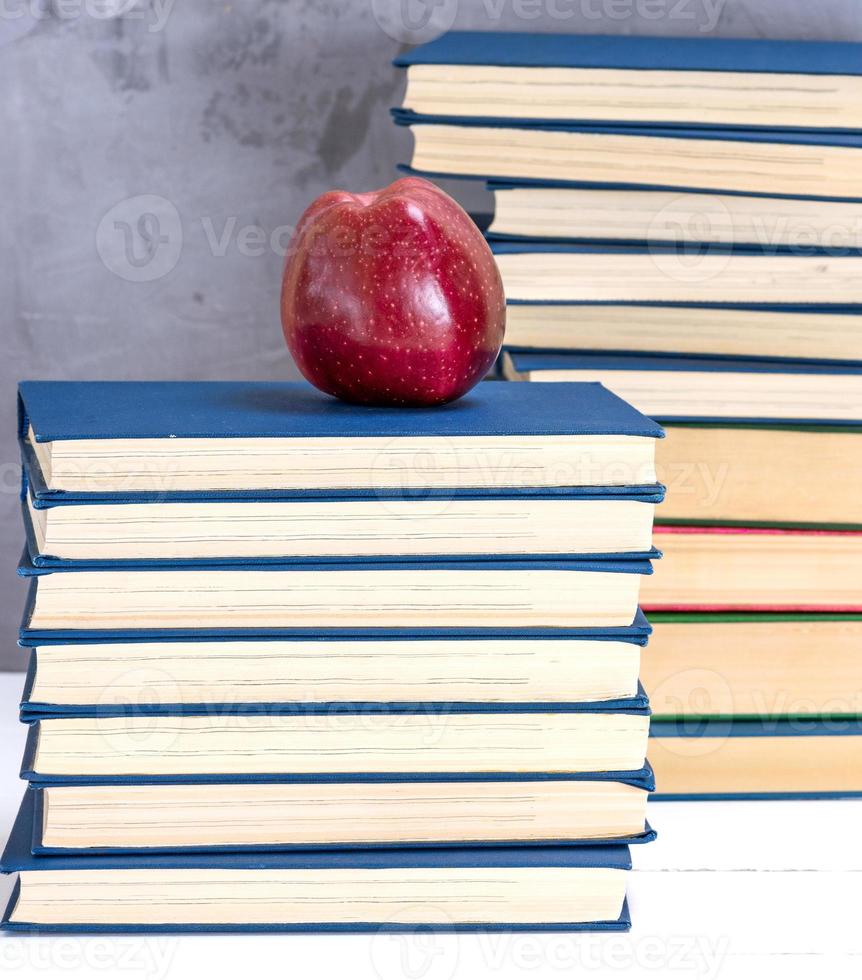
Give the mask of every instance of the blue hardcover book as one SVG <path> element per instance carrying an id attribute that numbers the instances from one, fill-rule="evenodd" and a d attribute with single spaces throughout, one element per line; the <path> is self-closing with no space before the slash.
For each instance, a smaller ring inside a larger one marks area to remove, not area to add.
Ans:
<path id="1" fill-rule="evenodd" d="M 513 300 L 509 301 L 505 351 L 514 354 L 569 354 L 674 359 L 696 359 L 704 364 L 728 361 L 737 365 L 751 361 L 778 365 L 843 366 L 862 367 L 862 345 L 857 338 L 862 321 L 862 309 L 809 306 L 798 308 L 767 309 L 735 304 L 620 303 L 616 304 L 569 301 L 552 302 Z M 497 360 L 497 372 L 505 378 L 502 356 Z M 793 332 L 787 335 L 775 330 L 780 323 Z"/>
<path id="2" fill-rule="evenodd" d="M 193 501 L 207 498 L 269 500 L 427 497 L 479 496 L 503 490 L 530 491 L 614 484 L 594 473 L 578 481 L 578 461 L 593 450 L 595 436 L 612 437 L 617 466 L 632 462 L 631 449 L 646 453 L 662 430 L 600 386 L 518 392 L 493 382 L 484 382 L 459 401 L 431 409 L 355 407 L 332 398 L 303 383 L 185 382 L 23 382 L 19 387 L 19 432 L 32 485 L 40 501 L 69 495 L 76 500 Z M 552 446 L 562 435 L 569 441 L 561 457 Z M 646 477 L 638 485 L 653 485 L 654 477 Z"/>
<path id="3" fill-rule="evenodd" d="M 34 566 L 25 551 L 18 573 L 32 580 L 20 636 L 25 646 L 47 639 L 81 640 L 100 635 L 117 639 L 144 637 L 166 639 L 194 636 L 411 635 L 462 636 L 477 635 L 565 635 L 565 631 L 592 629 L 598 636 L 633 623 L 637 614 L 640 577 L 653 573 L 649 560 L 586 560 L 390 561 L 358 564 L 347 562 L 251 565 L 247 563 L 203 565 L 190 568 L 116 570 L 111 574 L 79 567 L 58 571 Z"/>
<path id="4" fill-rule="evenodd" d="M 489 120 L 551 121 L 564 120 L 600 124 L 691 126 L 704 129 L 740 126 L 763 129 L 859 131 L 862 127 L 854 76 L 862 74 L 862 48 L 859 44 L 550 34 L 454 32 L 397 57 L 394 64 L 407 69 L 408 83 L 403 106 L 420 114 Z"/>
<path id="5" fill-rule="evenodd" d="M 656 190 L 603 190 L 559 187 L 554 185 L 525 187 L 509 181 L 488 181 L 487 190 L 494 195 L 494 214 L 473 216 L 473 220 L 490 242 L 542 243 L 593 248 L 620 247 L 656 250 L 660 257 L 668 247 L 675 248 L 681 259 L 692 262 L 709 253 L 723 254 L 723 249 L 739 254 L 812 256 L 821 255 L 845 256 L 859 253 L 859 236 L 854 232 L 862 219 L 862 207 L 854 203 L 776 199 L 759 195 L 678 193 Z"/>
<path id="6" fill-rule="evenodd" d="M 801 311 L 809 308 L 836 313 L 862 312 L 862 253 L 857 249 L 837 255 L 761 254 L 714 244 L 702 250 L 688 246 L 662 245 L 638 247 L 522 241 L 492 243 L 509 301 L 545 304 L 610 304 L 707 307 L 740 306 L 761 310 Z"/>
<path id="7" fill-rule="evenodd" d="M 302 643 L 296 657 L 312 659 L 318 672 L 324 657 L 347 673 L 354 670 L 353 691 L 349 682 L 338 686 L 343 698 L 322 697 L 308 678 L 304 698 L 277 700 L 276 688 L 283 682 L 276 675 L 270 680 L 247 677 L 243 701 L 218 696 L 225 677 L 208 673 L 193 690 L 214 692 L 206 702 L 199 695 L 180 700 L 187 690 L 177 667 L 188 664 L 188 652 L 148 644 L 136 659 L 133 645 L 118 656 L 115 645 L 108 656 L 99 656 L 99 645 L 85 647 L 82 658 L 75 655 L 81 648 L 65 648 L 59 660 L 71 664 L 72 681 L 61 666 L 59 676 L 49 649 L 41 654 L 32 649 L 19 710 L 24 724 L 46 718 L 103 717 L 221 713 L 229 710 L 273 714 L 340 714 L 344 712 L 415 713 L 549 712 L 562 711 L 601 713 L 649 709 L 648 697 L 638 682 L 636 695 L 593 696 L 588 699 L 531 697 L 530 684 L 538 682 L 520 667 L 521 676 L 507 673 L 506 657 L 540 661 L 535 668 L 537 675 L 564 652 L 556 642 L 546 654 L 540 641 L 530 641 L 528 653 L 522 645 L 494 639 L 500 657 L 492 664 L 484 658 L 485 669 L 493 670 L 500 682 L 472 677 L 474 697 L 469 700 L 446 696 L 447 691 L 465 691 L 464 677 L 453 676 L 446 686 L 422 672 L 412 686 L 415 693 L 411 700 L 387 698 L 382 677 L 360 673 L 350 662 L 351 658 L 381 658 L 380 673 L 392 662 L 381 639 L 368 643 L 316 640 L 320 655 L 310 652 L 308 643 Z M 395 658 L 433 658 L 428 670 L 458 672 L 448 657 L 471 660 L 471 645 L 485 653 L 489 644 L 476 639 L 443 644 L 438 640 L 397 643 L 389 639 Z M 623 645 L 606 637 L 592 641 L 606 646 L 610 677 L 622 685 L 630 668 L 639 658 L 630 642 Z M 213 643 L 212 657 L 247 662 L 249 673 L 259 667 L 253 647 Z M 100 666 L 114 673 L 112 658 L 120 660 L 119 684 L 101 683 L 91 673 Z M 559 664 L 559 687 L 577 680 L 577 665 Z M 38 693 L 46 683 L 49 690 L 64 690 L 66 700 L 43 700 Z M 260 651 L 263 657 L 277 658 L 279 651 L 287 658 L 276 664 L 289 663 L 290 654 L 282 647 Z M 565 655 L 575 663 L 579 656 L 577 643 L 566 642 Z M 191 653 L 191 660 L 202 660 L 201 673 L 213 663 L 203 654 Z M 520 686 L 519 694 L 501 693 L 507 683 Z M 494 696 L 481 701 L 482 690 Z M 152 664 L 149 674 L 143 664 L 146 659 Z M 237 670 L 228 676 L 236 685 Z M 585 658 L 598 649 L 592 644 Z M 122 683 L 131 677 L 132 687 Z M 261 696 L 268 685 L 270 694 Z M 297 690 L 304 683 L 297 678 Z"/>
<path id="8" fill-rule="evenodd" d="M 599 380 L 639 406 L 641 410 L 667 425 L 686 423 L 708 424 L 723 423 L 764 426 L 777 425 L 839 427 L 851 430 L 862 427 L 862 366 L 844 363 L 780 362 L 770 360 L 560 352 L 512 352 L 503 354 L 503 374 L 511 380 Z"/>
<path id="9" fill-rule="evenodd" d="M 653 721 L 650 730 L 650 756 L 656 772 L 656 799 L 683 800 L 837 798 L 862 796 L 862 718 L 768 718 L 745 720 L 711 718 Z"/>
<path id="10" fill-rule="evenodd" d="M 410 931 L 422 928 L 446 930 L 625 931 L 630 925 L 625 899 L 625 878 L 631 865 L 628 847 L 582 847 L 374 849 L 329 852 L 115 856 L 35 856 L 30 853 L 34 819 L 32 794 L 26 796 L 0 865 L 3 873 L 20 875 L 2 922 L 5 929 L 26 932 L 345 932 Z M 40 872 L 63 872 L 62 881 L 40 880 Z"/>
<path id="11" fill-rule="evenodd" d="M 660 557 L 650 541 L 654 509 L 664 498 L 663 486 L 558 488 L 521 494 L 517 490 L 495 495 L 427 498 L 423 500 L 363 499 L 270 501 L 222 500 L 129 502 L 119 497 L 90 502 L 66 495 L 41 499 L 31 491 L 25 463 L 22 511 L 28 554 L 33 567 L 58 570 L 69 569 L 161 568 L 230 566 L 303 565 L 309 561 L 363 564 L 419 557 L 428 564 L 456 560 L 539 558 L 586 559 L 650 559 Z"/>
<path id="12" fill-rule="evenodd" d="M 619 775 L 597 774 L 588 779 L 565 779 L 453 782 L 371 783 L 305 784 L 284 782 L 106 786 L 64 786 L 30 787 L 34 809 L 32 853 L 36 855 L 141 854 L 377 849 L 382 848 L 588 846 L 649 843 L 657 836 L 644 817 L 649 792 L 656 787 L 648 764 L 643 770 Z"/>
<path id="13" fill-rule="evenodd" d="M 415 147 L 410 163 L 398 165 L 404 173 L 439 179 L 460 178 L 541 187 L 687 191 L 833 201 L 862 201 L 859 161 L 862 156 L 862 132 L 835 132 L 811 130 L 738 128 L 704 128 L 593 123 L 430 114 L 394 109 L 392 118 L 397 125 L 411 127 Z"/>
<path id="14" fill-rule="evenodd" d="M 141 782 L 374 781 L 519 779 L 529 775 L 537 779 L 588 773 L 627 772 L 643 768 L 650 713 L 643 691 L 633 699 L 565 705 L 441 705 L 423 702 L 393 705 L 336 704 L 208 705 L 195 712 L 147 712 L 132 704 L 86 716 L 75 713 L 53 713 L 30 725 L 21 772 L 22 778 L 41 785 Z"/>

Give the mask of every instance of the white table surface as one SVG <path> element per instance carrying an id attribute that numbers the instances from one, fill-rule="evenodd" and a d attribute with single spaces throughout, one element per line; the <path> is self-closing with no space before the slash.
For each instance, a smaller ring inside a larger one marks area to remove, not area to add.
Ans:
<path id="1" fill-rule="evenodd" d="M 616 936 L 547 934 L 483 935 L 254 936 L 30 937 L 0 936 L 0 974 L 12 978 L 67 977 L 156 980 L 188 980 L 268 976 L 355 980 L 438 980 L 522 977 L 602 976 L 687 977 L 709 980 L 722 977 L 841 980 L 862 975 L 862 800 L 817 802 L 652 803 L 649 819 L 660 835 L 656 843 L 632 849 L 636 869 L 630 876 L 629 898 L 633 921 L 631 934 Z M 8 834 L 23 788 L 17 777 L 26 730 L 17 721 L 17 706 L 24 675 L 0 673 L 0 821 Z M 11 885 L 3 882 L 3 902 Z"/>

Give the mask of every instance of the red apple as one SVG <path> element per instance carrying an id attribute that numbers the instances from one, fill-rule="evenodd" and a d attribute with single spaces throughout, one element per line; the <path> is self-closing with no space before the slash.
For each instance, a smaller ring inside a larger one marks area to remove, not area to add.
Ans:
<path id="1" fill-rule="evenodd" d="M 449 402 L 465 394 L 486 374 L 500 351 L 505 327 L 505 300 L 499 272 L 489 247 L 469 217 L 453 199 L 427 180 L 406 177 L 379 191 L 359 194 L 331 190 L 314 201 L 302 216 L 288 249 L 281 299 L 282 324 L 287 344 L 302 374 L 319 389 L 350 402 L 377 405 L 428 406 Z"/>

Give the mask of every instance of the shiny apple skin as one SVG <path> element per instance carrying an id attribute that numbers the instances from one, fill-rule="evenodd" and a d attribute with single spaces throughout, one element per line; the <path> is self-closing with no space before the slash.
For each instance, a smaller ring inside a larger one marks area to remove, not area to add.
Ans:
<path id="1" fill-rule="evenodd" d="M 288 248 L 281 298 L 282 324 L 288 347 L 304 377 L 324 392 L 350 402 L 369 405 L 435 406 L 460 398 L 486 375 L 501 349 L 505 327 L 505 299 L 501 278 L 491 251 L 471 219 L 455 201 L 429 181 L 405 177 L 382 190 L 362 194 L 334 191 L 322 195 L 305 211 Z"/>

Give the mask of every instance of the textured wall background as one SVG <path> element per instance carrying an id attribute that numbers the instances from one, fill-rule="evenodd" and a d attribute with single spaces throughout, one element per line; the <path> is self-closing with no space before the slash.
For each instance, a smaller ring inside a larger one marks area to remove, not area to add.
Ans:
<path id="1" fill-rule="evenodd" d="M 0 667 L 20 669 L 25 660 L 14 644 L 24 592 L 13 571 L 22 543 L 17 497 L 19 475 L 14 433 L 14 388 L 19 378 L 284 378 L 294 376 L 280 333 L 277 308 L 282 248 L 305 204 L 332 185 L 362 190 L 387 184 L 409 152 L 409 134 L 390 125 L 387 109 L 400 100 L 402 80 L 389 61 L 407 42 L 446 28 L 862 40 L 862 0 L 500 0 L 1 0 L 0 5 L 0 208 L 0 302 L 4 314 L 0 368 Z M 456 190 L 468 206 L 483 202 L 478 187 Z"/>

